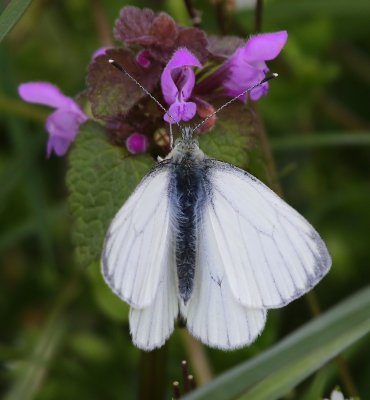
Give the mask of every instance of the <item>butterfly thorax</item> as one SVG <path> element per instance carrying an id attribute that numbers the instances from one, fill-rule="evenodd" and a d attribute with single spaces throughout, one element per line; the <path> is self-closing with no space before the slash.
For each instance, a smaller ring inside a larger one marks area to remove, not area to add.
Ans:
<path id="1" fill-rule="evenodd" d="M 175 245 L 177 278 L 180 297 L 186 304 L 192 294 L 197 256 L 197 244 L 199 233 L 199 223 L 207 198 L 207 176 L 204 161 L 206 157 L 203 152 L 199 149 L 198 142 L 190 137 L 178 140 L 169 158 L 171 159 L 170 168 L 171 168 L 169 194 L 173 234 Z"/>

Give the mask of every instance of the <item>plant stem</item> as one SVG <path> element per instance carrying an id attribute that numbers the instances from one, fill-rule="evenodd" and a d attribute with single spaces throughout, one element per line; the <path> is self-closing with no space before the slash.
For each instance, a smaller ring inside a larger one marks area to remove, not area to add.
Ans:
<path id="1" fill-rule="evenodd" d="M 262 24 L 263 8 L 263 0 L 256 0 L 255 17 L 255 32 L 257 33 L 261 32 L 262 28 Z"/>
<path id="2" fill-rule="evenodd" d="M 0 93 L 0 113 L 5 113 L 21 117 L 27 119 L 32 120 L 43 125 L 49 113 L 45 109 L 45 111 L 41 110 L 40 107 L 35 106 L 27 104 L 24 102 L 7 96 Z"/>
<path id="3" fill-rule="evenodd" d="M 215 0 L 214 3 L 217 20 L 219 30 L 222 35 L 226 35 L 228 32 L 228 25 L 229 19 L 227 13 L 225 2 L 226 1 L 220 0 Z"/>
<path id="4" fill-rule="evenodd" d="M 100 0 L 93 0 L 92 4 L 93 14 L 96 29 L 99 40 L 102 46 L 111 47 L 112 45 L 111 28 L 104 8 Z"/>
<path id="5" fill-rule="evenodd" d="M 193 26 L 196 27 L 200 27 L 201 23 L 201 19 L 199 11 L 195 9 L 192 3 L 192 0 L 184 0 L 185 5 Z"/>
<path id="6" fill-rule="evenodd" d="M 259 112 L 257 107 L 255 104 L 254 109 L 259 127 L 261 148 L 267 164 L 268 174 L 272 181 L 271 186 L 278 195 L 283 198 L 283 190 L 279 180 L 278 174 L 275 161 L 267 133 Z M 336 365 L 337 364 L 342 382 L 350 396 L 356 396 L 358 392 L 348 367 L 345 361 L 341 355 L 340 355 L 335 358 Z M 314 290 L 312 290 L 304 296 L 306 300 L 311 313 L 313 317 L 317 317 L 321 312 L 318 299 Z M 257 33 L 261 31 L 262 25 L 263 0 L 257 0 L 255 12 L 255 30 Z"/>
<path id="7" fill-rule="evenodd" d="M 283 198 L 283 190 L 279 180 L 275 161 L 267 133 L 256 104 L 254 104 L 253 107 L 256 117 L 257 126 L 263 158 L 265 159 L 271 187 L 279 196 Z M 348 367 L 343 357 L 339 355 L 334 359 L 337 365 L 341 379 L 349 396 L 357 396 L 358 392 L 355 384 Z M 313 288 L 310 292 L 305 295 L 305 299 L 309 309 L 313 317 L 320 316 L 321 312 L 319 301 Z"/>
<path id="8" fill-rule="evenodd" d="M 202 386 L 212 380 L 213 374 L 203 345 L 189 334 L 185 329 L 181 329 L 180 332 L 183 343 L 194 372 L 194 376 L 198 386 Z"/>
<path id="9" fill-rule="evenodd" d="M 166 375 L 167 353 L 167 347 L 166 345 L 161 348 L 150 352 L 141 352 L 141 356 L 139 368 L 139 390 L 138 399 L 143 400 L 161 400 L 165 398 L 165 394 L 167 389 L 166 384 Z"/>

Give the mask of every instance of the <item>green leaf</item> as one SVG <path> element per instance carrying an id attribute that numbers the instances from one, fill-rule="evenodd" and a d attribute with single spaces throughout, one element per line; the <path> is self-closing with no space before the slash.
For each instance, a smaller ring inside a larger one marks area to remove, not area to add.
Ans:
<path id="1" fill-rule="evenodd" d="M 91 363 L 91 362 L 102 363 L 106 362 L 112 355 L 113 350 L 110 343 L 94 332 L 77 332 L 69 337 L 69 345 L 73 352 L 73 354 L 83 358 L 88 362 Z"/>
<path id="2" fill-rule="evenodd" d="M 324 132 L 322 133 L 309 133 L 303 136 L 301 135 L 297 135 L 271 140 L 271 145 L 273 149 L 277 151 L 292 150 L 312 148 L 323 147 L 352 146 L 370 146 L 370 132 L 334 132 L 330 133 Z"/>
<path id="3" fill-rule="evenodd" d="M 303 395 L 302 400 L 316 400 L 320 399 L 324 397 L 325 386 L 335 371 L 334 365 L 332 364 L 322 369 L 318 372 L 308 388 Z"/>
<path id="4" fill-rule="evenodd" d="M 76 247 L 77 261 L 86 267 L 94 261 L 99 260 L 106 231 L 111 220 L 143 177 L 153 164 L 153 160 L 148 155 L 134 156 L 129 155 L 125 149 L 112 146 L 106 139 L 105 130 L 95 122 L 88 122 L 82 126 L 69 157 L 69 168 L 67 178 L 67 184 L 70 192 L 69 203 L 75 222 L 73 235 Z"/>
<path id="5" fill-rule="evenodd" d="M 30 4 L 32 0 L 11 0 L 0 16 L 0 43 L 7 34 L 17 22 L 26 10 Z"/>
<path id="6" fill-rule="evenodd" d="M 101 311 L 107 316 L 113 320 L 120 322 L 126 322 L 128 319 L 129 308 L 128 304 L 122 301 L 118 296 L 113 293 L 104 281 L 101 272 L 99 263 L 94 263 L 88 271 L 88 276 L 92 285 L 94 297 L 97 304 Z"/>
<path id="7" fill-rule="evenodd" d="M 202 399 L 225 400 L 238 398 L 252 400 L 272 400 L 280 398 L 333 357 L 370 332 L 370 288 L 366 288 L 319 317 L 311 321 L 262 354 L 224 373 L 207 385 L 202 387 L 185 397 L 184 400 L 198 400 Z"/>
<path id="8" fill-rule="evenodd" d="M 4 400 L 32 400 L 38 392 L 48 370 L 55 357 L 67 330 L 67 324 L 63 316 L 59 312 L 51 315 L 38 340 L 29 358 L 19 366 L 18 375 L 9 392 L 5 395 Z"/>
<path id="9" fill-rule="evenodd" d="M 240 102 L 228 106 L 222 113 L 216 123 L 214 129 L 206 134 L 199 137 L 200 146 L 203 151 L 210 157 L 224 161 L 244 168 L 248 163 L 248 152 L 253 148 L 254 140 L 254 127 L 251 112 Z"/>

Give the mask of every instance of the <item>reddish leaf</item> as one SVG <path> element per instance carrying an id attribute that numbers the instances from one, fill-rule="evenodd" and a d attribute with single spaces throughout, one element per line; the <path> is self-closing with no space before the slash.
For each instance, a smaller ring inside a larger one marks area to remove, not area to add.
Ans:
<path id="1" fill-rule="evenodd" d="M 87 95 L 92 107 L 92 111 L 95 117 L 108 121 L 119 118 L 126 115 L 134 105 L 146 96 L 145 92 L 132 80 L 109 63 L 108 59 L 112 58 L 120 64 L 145 88 L 151 92 L 159 82 L 161 71 L 161 67 L 157 62 L 152 62 L 150 68 L 143 68 L 135 61 L 135 57 L 129 50 L 123 49 L 109 49 L 105 54 L 95 59 L 89 66 L 87 80 Z"/>
<path id="2" fill-rule="evenodd" d="M 204 32 L 196 28 L 184 28 L 180 27 L 177 39 L 170 48 L 166 48 L 162 47 L 154 46 L 149 49 L 153 59 L 155 59 L 163 63 L 167 63 L 172 56 L 174 52 L 178 49 L 182 47 L 186 47 L 190 51 L 198 58 L 201 63 L 204 63 L 207 59 L 208 54 L 207 45 L 207 40 L 206 36 Z"/>
<path id="3" fill-rule="evenodd" d="M 169 48 L 173 47 L 176 41 L 178 34 L 178 27 L 174 21 L 170 16 L 165 13 L 161 13 L 154 19 L 150 31 L 151 35 L 157 39 L 153 44 L 159 47 Z"/>
<path id="4" fill-rule="evenodd" d="M 236 49 L 244 45 L 246 41 L 244 39 L 234 36 L 225 36 L 221 37 L 219 36 L 213 35 L 208 37 L 208 46 L 207 48 L 210 54 L 216 58 L 223 60 L 230 57 L 234 53 Z"/>
<path id="5" fill-rule="evenodd" d="M 176 45 L 176 48 L 181 47 L 185 47 L 189 50 L 198 58 L 201 63 L 204 63 L 207 59 L 209 53 L 207 49 L 208 41 L 206 34 L 202 30 L 195 28 L 180 28 L 180 30 Z"/>
<path id="6" fill-rule="evenodd" d="M 152 10 L 146 8 L 142 9 L 128 5 L 121 10 L 119 19 L 116 22 L 114 32 L 116 39 L 122 41 L 127 44 L 136 44 L 144 46 L 148 46 L 171 47 L 176 39 L 178 27 L 172 18 L 164 12 L 156 16 Z"/>
<path id="7" fill-rule="evenodd" d="M 114 32 L 117 39 L 127 44 L 139 45 L 145 47 L 150 53 L 152 58 L 165 64 L 179 47 L 185 47 L 198 57 L 203 64 L 208 56 L 207 44 L 208 44 L 207 38 L 205 33 L 199 29 L 182 27 L 178 26 L 172 18 L 168 14 L 162 13 L 155 15 L 153 11 L 148 9 L 140 9 L 136 7 L 129 6 L 123 8 L 120 14 L 120 18 L 116 22 Z"/>

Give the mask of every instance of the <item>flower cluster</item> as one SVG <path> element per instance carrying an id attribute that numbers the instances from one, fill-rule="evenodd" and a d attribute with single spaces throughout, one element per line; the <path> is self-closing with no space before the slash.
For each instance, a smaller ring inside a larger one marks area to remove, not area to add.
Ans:
<path id="1" fill-rule="evenodd" d="M 150 10 L 128 6 L 123 8 L 115 25 L 114 34 L 117 41 L 123 43 L 122 47 L 98 49 L 94 54 L 88 70 L 86 95 L 91 105 L 93 117 L 105 123 L 110 140 L 116 144 L 124 146 L 133 154 L 147 151 L 149 146 L 163 147 L 163 143 L 156 143 L 157 131 L 163 129 L 163 119 L 169 123 L 177 123 L 198 118 L 204 119 L 214 111 L 212 104 L 216 99 L 236 96 L 263 79 L 268 71 L 266 61 L 276 58 L 286 43 L 287 37 L 286 31 L 256 35 L 246 41 L 235 37 L 227 37 L 207 36 L 201 29 L 180 26 L 166 13 L 157 14 Z M 23 100 L 50 106 L 57 109 L 49 117 L 46 123 L 49 139 L 47 151 L 48 156 L 53 151 L 58 155 L 64 155 L 78 133 L 79 126 L 89 118 L 78 104 L 72 99 L 63 95 L 56 87 L 47 82 L 20 84 L 19 93 Z M 108 63 L 108 59 L 113 59 L 118 63 L 144 87 L 158 99 L 168 104 L 168 112 L 164 115 L 135 82 Z M 268 83 L 264 83 L 249 93 L 250 100 L 255 101 L 268 92 Z M 210 129 L 215 123 L 215 118 L 210 118 L 203 127 L 204 131 Z M 247 94 L 240 98 L 246 102 Z"/>

